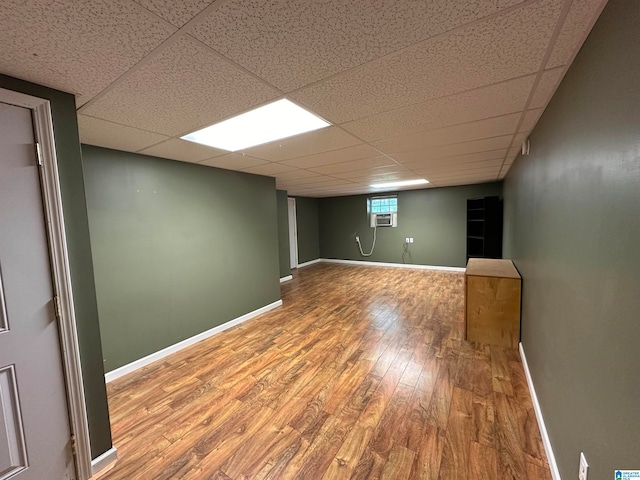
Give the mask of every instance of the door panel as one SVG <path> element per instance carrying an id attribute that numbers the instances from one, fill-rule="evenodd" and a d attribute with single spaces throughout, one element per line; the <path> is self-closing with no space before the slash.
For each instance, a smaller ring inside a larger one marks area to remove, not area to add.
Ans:
<path id="1" fill-rule="evenodd" d="M 0 103 L 0 298 L 0 391 L 5 430 L 0 435 L 0 449 L 8 454 L 0 454 L 0 480 L 11 476 L 12 480 L 70 479 L 68 466 L 72 464 L 69 423 L 57 323 L 52 303 L 53 293 L 38 166 L 36 162 L 31 110 Z"/>

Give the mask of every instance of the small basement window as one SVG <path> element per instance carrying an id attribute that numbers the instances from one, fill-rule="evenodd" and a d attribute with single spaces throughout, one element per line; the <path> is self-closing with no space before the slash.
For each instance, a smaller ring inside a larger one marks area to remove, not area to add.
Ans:
<path id="1" fill-rule="evenodd" d="M 369 212 L 372 213 L 380 214 L 397 213 L 398 209 L 397 196 L 388 196 L 372 197 L 369 199 Z"/>

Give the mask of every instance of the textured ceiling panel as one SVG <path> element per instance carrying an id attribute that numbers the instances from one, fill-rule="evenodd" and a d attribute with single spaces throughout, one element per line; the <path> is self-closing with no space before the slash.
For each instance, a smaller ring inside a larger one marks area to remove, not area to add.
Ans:
<path id="1" fill-rule="evenodd" d="M 521 114 L 513 114 L 445 128 L 398 137 L 372 143 L 376 148 L 385 153 L 392 154 L 414 150 L 421 150 L 436 146 L 465 142 L 515 133 Z"/>
<path id="2" fill-rule="evenodd" d="M 379 112 L 475 88 L 535 72 L 539 68 L 563 4 L 556 0 L 543 0 L 506 14 L 481 22 L 451 34 L 415 45 L 395 54 L 370 62 L 362 67 L 305 88 L 291 95 L 324 117 L 336 123 L 342 123 Z"/>
<path id="3" fill-rule="evenodd" d="M 447 166 L 461 164 L 469 164 L 477 162 L 489 161 L 499 159 L 503 159 L 507 153 L 507 149 L 499 149 L 484 152 L 436 158 L 427 158 L 421 161 L 401 164 L 405 167 L 416 171 L 433 166 Z"/>
<path id="4" fill-rule="evenodd" d="M 533 95 L 530 104 L 528 108 L 533 109 L 538 108 L 542 108 L 546 106 L 563 76 L 564 76 L 565 70 L 561 68 L 556 68 L 556 69 L 545 71 L 542 75 Z"/>
<path id="5" fill-rule="evenodd" d="M 164 158 L 197 163 L 210 158 L 227 154 L 227 151 L 213 148 L 176 138 L 171 139 L 140 151 L 140 153 Z"/>
<path id="6" fill-rule="evenodd" d="M 135 0 L 141 5 L 176 26 L 181 27 L 190 20 L 212 3 L 213 0 L 182 0 L 178 1 L 172 0 Z"/>
<path id="7" fill-rule="evenodd" d="M 349 179 L 354 179 L 359 177 L 368 176 L 376 176 L 399 173 L 404 173 L 410 171 L 403 166 L 395 164 L 397 165 L 392 165 L 380 167 L 370 168 L 359 170 L 352 171 L 338 172 L 334 173 L 333 175 L 340 178 Z"/>
<path id="8" fill-rule="evenodd" d="M 239 170 L 247 168 L 269 163 L 261 159 L 254 158 L 240 154 L 231 153 L 218 157 L 203 161 L 201 164 L 214 167 L 232 170 Z"/>
<path id="9" fill-rule="evenodd" d="M 130 125 L 135 125 L 151 131 L 172 135 L 184 134 L 228 117 L 278 96 L 278 92 L 215 54 L 198 42 L 183 36 L 102 97 L 80 110 L 84 113 Z"/>
<path id="10" fill-rule="evenodd" d="M 317 178 L 322 176 L 321 174 L 309 171 L 310 170 L 305 170 L 299 169 L 301 170 L 295 170 L 277 174 L 278 180 L 283 180 L 295 182 L 297 180 L 311 178 Z"/>
<path id="11" fill-rule="evenodd" d="M 511 145 L 512 135 L 504 136 L 456 144 L 435 147 L 423 150 L 419 150 L 395 154 L 393 156 L 394 159 L 402 163 L 420 162 L 432 158 L 437 158 L 476 153 L 500 149 L 507 148 Z"/>
<path id="12" fill-rule="evenodd" d="M 391 166 L 395 164 L 395 162 L 389 158 L 384 156 L 380 156 L 372 158 L 352 161 L 312 168 L 311 170 L 323 174 L 333 174 L 343 172 L 355 171 L 384 166 Z"/>
<path id="13" fill-rule="evenodd" d="M 456 94 L 374 115 L 341 125 L 342 127 L 367 141 L 373 141 L 459 124 L 512 113 L 522 110 L 533 84 L 536 75 L 531 75 L 482 88 L 467 92 Z"/>
<path id="14" fill-rule="evenodd" d="M 445 172 L 458 172 L 468 170 L 487 168 L 499 168 L 502 164 L 504 160 L 504 157 L 495 159 L 475 162 L 471 164 L 467 163 L 447 163 L 433 164 L 429 166 L 411 168 L 415 173 L 428 173 L 433 174 Z"/>
<path id="15" fill-rule="evenodd" d="M 521 151 L 521 146 L 515 146 L 508 150 L 505 163 L 508 164 L 513 163 L 517 156 Z"/>
<path id="16" fill-rule="evenodd" d="M 243 168 L 242 171 L 259 175 L 274 176 L 280 173 L 292 171 L 297 170 L 293 167 L 275 163 L 267 163 L 262 165 L 247 168 Z"/>
<path id="17" fill-rule="evenodd" d="M 525 113 L 524 118 L 520 126 L 519 131 L 522 132 L 529 132 L 533 129 L 539 118 L 542 113 L 543 109 L 538 109 L 530 110 Z"/>
<path id="18" fill-rule="evenodd" d="M 248 149 L 244 152 L 249 155 L 272 161 L 278 161 L 290 159 L 343 148 L 363 143 L 361 141 L 337 127 L 328 127 L 305 134 L 292 137 Z"/>
<path id="19" fill-rule="evenodd" d="M 78 123 L 81 142 L 86 144 L 104 147 L 126 151 L 134 152 L 167 139 L 168 137 L 158 134 L 126 126 L 116 124 L 84 115 L 78 115 Z"/>
<path id="20" fill-rule="evenodd" d="M 46 0 L 2 0 L 0 8 L 0 72 L 75 94 L 77 104 L 82 105 L 137 63 L 175 32 L 176 28 L 151 14 L 136 4 L 127 0 L 59 0 L 54 2 Z"/>
<path id="21" fill-rule="evenodd" d="M 366 144 L 355 145 L 355 146 L 321 153 L 282 161 L 281 163 L 302 168 L 320 167 L 320 166 L 372 157 L 380 155 L 378 150 Z"/>
<path id="22" fill-rule="evenodd" d="M 588 34 L 595 20 L 606 3 L 606 0 L 573 0 L 571 6 L 546 66 L 547 69 L 567 64 L 572 58 L 577 49 L 581 45 Z"/>
<path id="23" fill-rule="evenodd" d="M 312 2 L 305 0 L 285 0 L 259 1 L 232 0 L 226 2 L 211 16 L 192 30 L 193 35 L 234 61 L 281 89 L 289 91 L 404 48 L 443 32 L 499 11 L 494 1 L 486 0 L 457 1 L 445 0 L 391 2 L 382 0 L 364 3 L 339 0 Z"/>

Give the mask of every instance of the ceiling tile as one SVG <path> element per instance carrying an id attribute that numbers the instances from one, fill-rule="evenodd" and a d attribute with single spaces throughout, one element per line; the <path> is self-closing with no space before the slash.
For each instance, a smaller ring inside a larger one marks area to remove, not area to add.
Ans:
<path id="1" fill-rule="evenodd" d="M 507 148 L 503 149 L 493 150 L 488 151 L 462 155 L 434 158 L 426 158 L 423 160 L 418 162 L 404 163 L 402 165 L 409 169 L 416 171 L 426 168 L 432 167 L 465 164 L 472 164 L 485 161 L 492 161 L 498 159 L 503 159 L 507 152 Z"/>
<path id="2" fill-rule="evenodd" d="M 176 138 L 172 138 L 168 140 L 138 152 L 143 154 L 183 161 L 196 163 L 211 158 L 227 154 L 227 151 L 213 148 Z"/>
<path id="3" fill-rule="evenodd" d="M 511 147 L 521 149 L 522 145 L 524 142 L 528 137 L 528 133 L 518 133 L 513 137 L 513 141 Z"/>
<path id="4" fill-rule="evenodd" d="M 129 0 L 61 0 L 53 2 L 46 0 L 3 0 L 0 9 L 0 30 L 1 34 L 0 71 L 6 74 L 75 94 L 77 105 L 82 105 L 127 71 L 174 33 L 177 29 Z"/>
<path id="5" fill-rule="evenodd" d="M 355 145 L 355 146 L 321 153 L 302 157 L 294 158 L 280 162 L 281 163 L 302 168 L 320 167 L 320 166 L 372 157 L 380 155 L 378 150 L 366 144 Z"/>
<path id="6" fill-rule="evenodd" d="M 82 109 L 81 112 L 120 123 L 138 126 L 148 130 L 171 135 L 180 135 L 213 123 L 262 103 L 277 96 L 278 92 L 220 57 L 198 42 L 188 37 L 181 37 L 106 94 Z"/>
<path id="7" fill-rule="evenodd" d="M 385 166 L 366 169 L 346 171 L 344 172 L 337 172 L 333 174 L 334 176 L 345 179 L 354 179 L 368 175 L 376 176 L 381 175 L 399 173 L 405 172 L 409 171 L 402 165 L 395 164 L 393 165 Z"/>
<path id="8" fill-rule="evenodd" d="M 395 165 L 395 162 L 389 158 L 384 156 L 378 156 L 372 158 L 334 164 L 317 167 L 311 169 L 312 171 L 324 174 L 332 174 L 344 172 L 355 171 L 377 167 Z"/>
<path id="9" fill-rule="evenodd" d="M 295 170 L 296 168 L 276 163 L 268 163 L 261 165 L 247 168 L 243 168 L 242 171 L 249 173 L 260 175 L 271 176 L 275 176 L 278 174 L 286 172 Z"/>
<path id="10" fill-rule="evenodd" d="M 388 110 L 529 74 L 538 70 L 563 4 L 556 0 L 542 0 L 498 17 L 476 23 L 471 26 L 444 36 L 420 43 L 399 52 L 373 61 L 359 68 L 317 83 L 292 94 L 293 97 L 330 121 L 341 123 Z"/>
<path id="11" fill-rule="evenodd" d="M 203 10 L 213 2 L 213 0 L 183 0 L 179 1 L 171 0 L 134 0 L 149 10 L 163 18 L 177 27 L 181 27 Z"/>
<path id="12" fill-rule="evenodd" d="M 497 176 L 502 165 L 502 161 L 494 165 L 486 167 L 470 168 L 453 168 L 448 171 L 444 170 L 436 171 L 426 174 L 428 179 L 432 180 L 437 183 L 438 179 L 445 178 L 450 178 L 460 176 L 476 176 L 481 174 L 485 175 L 493 174 Z"/>
<path id="13" fill-rule="evenodd" d="M 538 109 L 530 110 L 525 113 L 524 118 L 520 126 L 519 131 L 528 133 L 532 131 L 536 124 L 539 118 L 543 111 L 543 109 L 542 108 Z"/>
<path id="14" fill-rule="evenodd" d="M 318 153 L 325 152 L 351 146 L 362 143 L 361 141 L 339 128 L 334 126 L 299 135 L 281 140 L 258 146 L 243 151 L 252 156 L 272 161 L 281 161 Z"/>
<path id="15" fill-rule="evenodd" d="M 263 160 L 240 154 L 232 153 L 221 156 L 200 162 L 204 165 L 231 170 L 239 170 L 269 163 Z"/>
<path id="16" fill-rule="evenodd" d="M 465 142 L 515 133 L 521 114 L 517 113 L 494 118 L 418 133 L 375 142 L 372 145 L 384 153 L 392 154 L 414 150 L 424 149 L 435 146 Z"/>
<path id="17" fill-rule="evenodd" d="M 423 40 L 499 11 L 494 1 L 478 0 L 459 2 L 444 0 L 397 2 L 379 1 L 364 7 L 357 2 L 334 0 L 311 2 L 307 0 L 283 0 L 261 1 L 232 0 L 226 2 L 205 21 L 193 28 L 192 34 L 218 51 L 279 88 L 289 91 L 404 48 Z"/>
<path id="18" fill-rule="evenodd" d="M 461 179 L 456 179 L 442 180 L 436 185 L 439 187 L 457 186 L 477 184 L 488 183 L 494 182 L 498 181 L 497 176 L 490 175 L 492 176 L 484 176 L 472 177 Z"/>
<path id="19" fill-rule="evenodd" d="M 301 179 L 313 178 L 322 177 L 322 175 L 318 173 L 300 169 L 301 170 L 294 170 L 280 173 L 276 176 L 279 181 L 295 181 Z"/>
<path id="20" fill-rule="evenodd" d="M 546 66 L 547 69 L 559 66 L 564 65 L 571 61 L 579 46 L 581 46 L 602 9 L 606 3 L 606 0 L 573 0 L 571 5 Z"/>
<path id="21" fill-rule="evenodd" d="M 481 88 L 428 101 L 385 112 L 344 124 L 341 127 L 367 141 L 372 141 L 454 125 L 460 124 L 521 111 L 524 107 L 536 75 L 529 75 L 524 77 Z"/>
<path id="22" fill-rule="evenodd" d="M 168 137 L 158 134 L 98 119 L 84 115 L 78 115 L 78 124 L 80 135 L 80 140 L 82 143 L 125 151 L 134 152 L 167 139 Z"/>
<path id="23" fill-rule="evenodd" d="M 509 150 L 506 156 L 506 162 L 504 163 L 513 163 L 514 161 L 521 152 L 521 146 L 516 146 L 509 149 Z"/>
<path id="24" fill-rule="evenodd" d="M 440 164 L 412 169 L 414 172 L 427 175 L 451 172 L 467 171 L 471 171 L 475 169 L 490 168 L 499 168 L 502 164 L 504 160 L 504 155 L 503 157 L 484 161 L 470 163 L 464 163 Z"/>
<path id="25" fill-rule="evenodd" d="M 393 158 L 402 164 L 407 163 L 420 162 L 432 158 L 437 158 L 484 152 L 500 149 L 505 149 L 509 147 L 512 139 L 512 135 L 498 137 L 442 146 L 438 146 L 422 150 L 418 150 L 394 154 Z"/>
<path id="26" fill-rule="evenodd" d="M 545 108 L 565 73 L 565 68 L 556 68 L 556 69 L 545 71 L 542 75 L 533 95 L 529 107 L 530 109 L 541 108 Z"/>

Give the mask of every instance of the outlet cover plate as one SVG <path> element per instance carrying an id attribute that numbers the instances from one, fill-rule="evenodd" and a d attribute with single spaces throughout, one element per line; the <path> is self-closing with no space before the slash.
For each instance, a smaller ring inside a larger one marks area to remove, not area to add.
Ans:
<path id="1" fill-rule="evenodd" d="M 587 480 L 588 470 L 588 464 L 585 457 L 583 452 L 581 452 L 580 457 L 579 476 L 579 480 Z"/>

